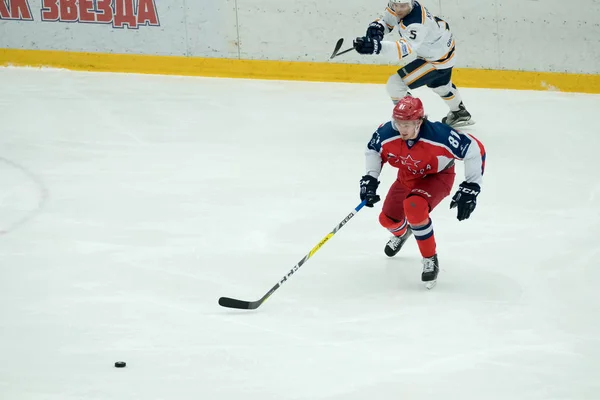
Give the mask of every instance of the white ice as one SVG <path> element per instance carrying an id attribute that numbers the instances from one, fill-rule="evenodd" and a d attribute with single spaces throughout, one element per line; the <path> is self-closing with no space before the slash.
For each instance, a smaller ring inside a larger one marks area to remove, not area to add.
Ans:
<path id="1" fill-rule="evenodd" d="M 600 96 L 551 92 L 462 89 L 464 101 L 478 123 L 468 130 L 486 144 L 488 157 L 484 186 L 472 219 L 458 223 L 447 199 L 432 213 L 442 271 L 436 288 L 427 292 L 420 282 L 420 255 L 413 239 L 399 256 L 389 260 L 382 252 L 389 235 L 377 222 L 381 202 L 373 209 L 364 208 L 257 311 L 223 309 L 216 303 L 220 295 L 256 301 L 358 204 L 358 180 L 364 172 L 363 150 L 375 128 L 390 117 L 391 107 L 383 86 L 81 73 L 67 71 L 6 68 L 0 70 L 0 400 L 224 399 L 309 400 L 405 399 L 410 400 L 600 399 L 600 244 L 599 116 Z M 432 119 L 440 119 L 448 109 L 438 97 L 426 89 L 417 91 Z M 380 191 L 383 195 L 394 179 L 394 169 L 385 168 Z M 112 366 L 118 359 L 128 362 L 124 370 Z M 456 186 L 464 171 L 459 162 Z"/>

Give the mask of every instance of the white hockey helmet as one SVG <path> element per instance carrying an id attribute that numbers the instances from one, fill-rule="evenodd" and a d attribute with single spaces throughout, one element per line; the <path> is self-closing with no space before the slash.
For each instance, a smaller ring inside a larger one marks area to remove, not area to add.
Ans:
<path id="1" fill-rule="evenodd" d="M 389 8 L 393 10 L 394 9 L 393 5 L 396 4 L 409 4 L 411 11 L 414 7 L 414 0 L 389 0 Z"/>

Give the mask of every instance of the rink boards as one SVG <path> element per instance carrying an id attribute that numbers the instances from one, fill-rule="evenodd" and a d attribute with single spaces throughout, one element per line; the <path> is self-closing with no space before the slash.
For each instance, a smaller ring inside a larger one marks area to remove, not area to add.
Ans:
<path id="1" fill-rule="evenodd" d="M 61 68 L 83 71 L 116 72 L 194 76 L 264 79 L 333 82 L 368 83 L 384 83 L 397 68 L 393 66 L 354 64 L 345 64 L 326 62 L 298 62 L 191 57 L 124 54 L 8 49 L 0 49 L 0 66 L 24 66 Z M 545 72 L 459 68 L 455 70 L 453 80 L 460 87 L 534 90 L 591 93 L 600 93 L 600 75 Z"/>

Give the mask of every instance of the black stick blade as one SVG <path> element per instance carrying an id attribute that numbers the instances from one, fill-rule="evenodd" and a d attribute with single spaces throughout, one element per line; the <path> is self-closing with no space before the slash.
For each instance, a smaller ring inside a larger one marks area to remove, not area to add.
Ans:
<path id="1" fill-rule="evenodd" d="M 257 308 L 260 304 L 255 304 L 256 302 L 251 302 L 234 299 L 226 297 L 220 297 L 218 303 L 222 306 L 227 308 L 244 309 L 253 309 Z"/>
<path id="2" fill-rule="evenodd" d="M 331 59 L 332 59 L 336 56 L 338 52 L 341 48 L 343 44 L 343 38 L 340 38 L 337 42 L 333 52 L 330 58 Z"/>

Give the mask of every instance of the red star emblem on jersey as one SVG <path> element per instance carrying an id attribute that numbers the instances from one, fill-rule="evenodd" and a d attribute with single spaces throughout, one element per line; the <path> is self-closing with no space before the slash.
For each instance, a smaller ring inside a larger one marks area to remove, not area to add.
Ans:
<path id="1" fill-rule="evenodd" d="M 410 154 L 406 157 L 400 157 L 402 160 L 402 164 L 414 169 L 418 169 L 418 165 L 417 164 L 421 162 L 420 160 L 418 161 L 413 159 Z"/>

